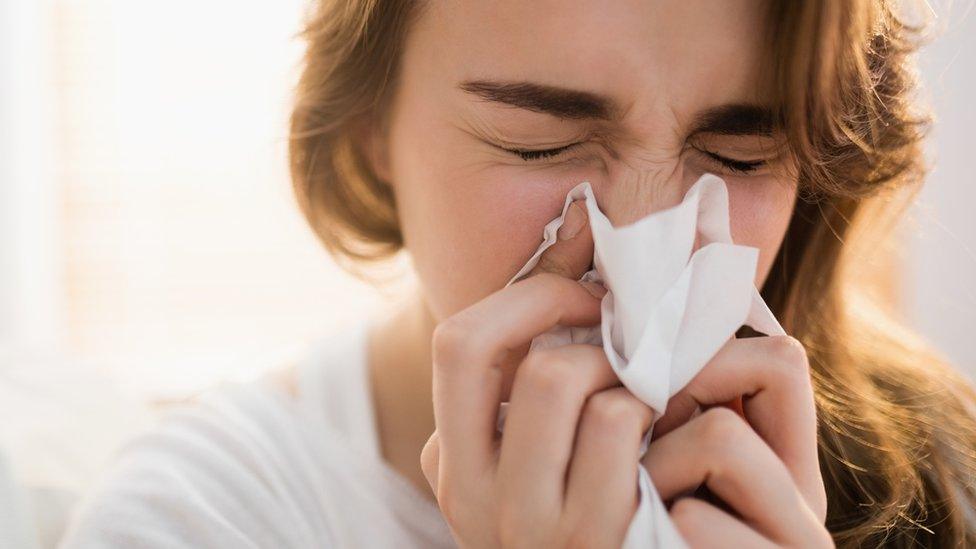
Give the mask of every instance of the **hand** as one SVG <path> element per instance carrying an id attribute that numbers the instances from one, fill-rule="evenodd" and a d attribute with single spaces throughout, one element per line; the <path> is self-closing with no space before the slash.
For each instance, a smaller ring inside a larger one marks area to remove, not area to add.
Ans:
<path id="1" fill-rule="evenodd" d="M 558 325 L 587 326 L 599 323 L 602 285 L 590 283 L 590 290 L 576 281 L 589 267 L 593 252 L 590 231 L 585 229 L 585 209 L 572 205 L 564 227 L 581 227 L 574 238 L 561 240 L 548 249 L 531 275 L 499 291 L 437 325 L 433 339 L 435 431 L 422 451 L 421 466 L 459 545 L 463 547 L 619 547 L 637 506 L 637 463 L 642 435 L 650 427 L 651 410 L 621 387 L 600 346 L 572 345 L 532 352 L 522 360 L 532 338 Z M 503 435 L 496 431 L 497 411 L 507 392 L 509 404 Z"/>
<path id="2" fill-rule="evenodd" d="M 669 514 L 685 540 L 693 547 L 834 547 L 832 539 L 825 527 L 826 495 L 818 463 L 815 405 L 805 350 L 797 340 L 786 335 L 729 340 L 693 380 L 670 400 L 665 414 L 655 423 L 650 446 L 642 461 L 660 495 L 666 502 L 703 484 L 727 506 L 730 512 L 695 497 L 678 498 L 670 507 Z M 742 415 L 721 405 L 736 401 L 741 396 Z M 706 411 L 689 420 L 699 405 Z"/>

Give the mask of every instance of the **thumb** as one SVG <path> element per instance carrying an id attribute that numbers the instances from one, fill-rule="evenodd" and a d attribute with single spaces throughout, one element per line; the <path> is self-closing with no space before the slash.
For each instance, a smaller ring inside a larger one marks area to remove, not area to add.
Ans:
<path id="1" fill-rule="evenodd" d="M 589 226 L 588 216 L 583 199 L 571 202 L 563 223 L 557 231 L 557 241 L 542 253 L 537 264 L 525 277 L 529 277 L 544 272 L 553 273 L 573 280 L 577 280 L 590 269 L 594 252 L 592 236 Z"/>

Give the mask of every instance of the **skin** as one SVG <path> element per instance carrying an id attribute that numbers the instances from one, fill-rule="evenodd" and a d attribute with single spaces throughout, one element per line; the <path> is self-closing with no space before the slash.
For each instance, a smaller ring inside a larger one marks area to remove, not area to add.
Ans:
<path id="1" fill-rule="evenodd" d="M 387 125 L 368 124 L 363 144 L 377 174 L 394 187 L 404 239 L 421 283 L 412 299 L 377 322 L 370 337 L 370 373 L 384 459 L 435 497 L 461 546 L 619 546 L 636 506 L 636 467 L 641 434 L 650 427 L 651 411 L 619 385 L 599 347 L 578 344 L 525 355 L 531 338 L 557 325 L 597 325 L 601 289 L 576 283 L 593 258 L 589 230 L 581 230 L 550 248 L 532 275 L 506 288 L 502 287 L 538 247 L 543 225 L 558 215 L 567 192 L 580 181 L 590 180 L 599 206 L 616 226 L 676 204 L 703 172 L 716 173 L 728 184 L 733 240 L 760 249 L 756 285 L 765 281 L 792 215 L 797 186 L 787 156 L 773 154 L 780 135 L 727 135 L 693 131 L 702 111 L 728 104 L 764 105 L 759 75 L 762 59 L 760 2 L 740 0 L 681 0 L 593 2 L 431 1 L 407 34 Z M 643 461 L 679 529 L 692 546 L 831 546 L 824 524 L 826 498 L 817 460 L 815 409 L 804 348 L 790 336 L 730 340 L 691 383 L 672 399 Z M 497 102 L 462 87 L 470 81 L 529 82 L 600 95 L 612 103 L 614 116 L 607 120 L 561 116 Z M 552 149 L 576 143 L 558 154 L 529 161 L 502 149 Z M 499 401 L 511 402 L 504 437 L 494 433 L 496 413 Z M 684 495 L 704 483 L 726 506 Z M 761 163 L 748 173 L 732 169 L 711 156 Z M 585 229 L 585 212 L 577 208 L 575 224 Z"/>

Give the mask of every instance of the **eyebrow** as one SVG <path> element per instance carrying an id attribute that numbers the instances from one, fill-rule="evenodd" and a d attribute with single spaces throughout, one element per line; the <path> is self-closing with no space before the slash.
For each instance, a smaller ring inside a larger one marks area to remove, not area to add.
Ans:
<path id="1" fill-rule="evenodd" d="M 597 119 L 608 120 L 613 117 L 613 102 L 608 98 L 594 93 L 528 82 L 503 82 L 480 80 L 472 80 L 460 83 L 458 88 L 487 100 L 568 119 Z"/>
<path id="2" fill-rule="evenodd" d="M 767 107 L 751 104 L 727 104 L 705 110 L 697 115 L 693 124 L 690 134 L 701 133 L 713 133 L 725 135 L 772 135 L 777 128 L 774 120 L 773 111 Z"/>
<path id="3" fill-rule="evenodd" d="M 620 110 L 609 97 L 589 92 L 529 82 L 505 82 L 486 80 L 469 80 L 458 84 L 460 89 L 486 100 L 568 119 L 587 119 L 612 120 Z M 772 135 L 776 127 L 772 110 L 765 106 L 742 103 L 733 103 L 707 109 L 696 116 L 689 134 L 702 133 L 713 133 L 725 135 Z"/>

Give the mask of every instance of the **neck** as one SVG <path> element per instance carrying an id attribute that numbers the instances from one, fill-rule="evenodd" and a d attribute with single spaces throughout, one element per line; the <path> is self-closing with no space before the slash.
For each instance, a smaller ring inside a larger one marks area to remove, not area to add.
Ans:
<path id="1" fill-rule="evenodd" d="M 368 348 L 370 381 L 381 450 L 384 460 L 426 494 L 433 498 L 420 467 L 420 452 L 434 428 L 434 418 L 432 402 L 432 367 L 430 343 L 435 322 L 421 294 L 418 290 L 411 298 L 392 309 L 382 320 L 374 324 L 369 336 Z"/>

